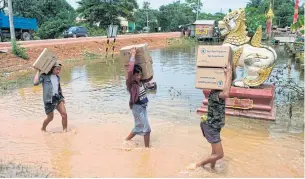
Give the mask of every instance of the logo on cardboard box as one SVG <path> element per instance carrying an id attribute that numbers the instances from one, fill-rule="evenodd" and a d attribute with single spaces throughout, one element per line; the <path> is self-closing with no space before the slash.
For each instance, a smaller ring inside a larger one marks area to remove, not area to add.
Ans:
<path id="1" fill-rule="evenodd" d="M 218 87 L 222 87 L 223 85 L 223 81 L 221 80 L 217 82 Z"/>

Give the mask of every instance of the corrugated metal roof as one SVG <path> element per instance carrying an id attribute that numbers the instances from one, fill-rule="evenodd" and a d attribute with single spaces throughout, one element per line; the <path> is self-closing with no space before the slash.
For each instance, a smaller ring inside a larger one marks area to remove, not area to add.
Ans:
<path id="1" fill-rule="evenodd" d="M 215 20 L 198 20 L 193 23 L 194 24 L 202 24 L 213 25 L 215 22 Z"/>

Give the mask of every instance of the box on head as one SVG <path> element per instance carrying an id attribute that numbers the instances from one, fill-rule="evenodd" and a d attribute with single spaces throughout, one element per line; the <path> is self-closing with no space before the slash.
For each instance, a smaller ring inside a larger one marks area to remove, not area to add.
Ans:
<path id="1" fill-rule="evenodd" d="M 53 52 L 46 48 L 45 48 L 41 54 L 39 56 L 35 62 L 34 61 L 33 67 L 40 70 L 41 72 L 47 74 L 55 64 L 58 60 L 58 59 Z"/>
<path id="2" fill-rule="evenodd" d="M 124 65 L 125 76 L 127 79 L 128 71 L 128 66 L 130 58 L 130 50 L 134 47 L 136 47 L 137 51 L 135 59 L 135 64 L 137 64 L 141 66 L 143 71 L 142 79 L 144 80 L 151 79 L 153 75 L 152 59 L 151 58 L 148 49 L 148 45 L 146 44 L 139 44 L 137 45 L 133 45 L 124 47 L 120 49 L 120 57 Z"/>
<path id="3" fill-rule="evenodd" d="M 223 68 L 227 67 L 229 60 L 232 64 L 232 52 L 231 47 L 227 46 L 199 46 L 197 50 L 196 59 L 196 78 L 195 87 L 199 89 L 206 89 L 223 90 L 225 85 L 226 77 Z"/>

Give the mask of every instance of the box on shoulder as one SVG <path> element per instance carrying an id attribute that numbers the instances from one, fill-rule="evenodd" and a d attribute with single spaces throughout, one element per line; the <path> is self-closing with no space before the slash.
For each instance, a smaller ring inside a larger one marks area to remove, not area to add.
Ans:
<path id="1" fill-rule="evenodd" d="M 232 62 L 232 50 L 230 46 L 208 46 L 200 45 L 202 46 L 198 46 L 196 57 L 196 63 L 197 67 L 226 67 L 230 59 Z"/>

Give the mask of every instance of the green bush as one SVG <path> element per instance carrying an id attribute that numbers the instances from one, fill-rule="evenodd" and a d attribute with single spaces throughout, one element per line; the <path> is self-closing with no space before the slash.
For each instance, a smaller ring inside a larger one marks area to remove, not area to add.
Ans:
<path id="1" fill-rule="evenodd" d="M 12 53 L 17 56 L 26 60 L 29 58 L 26 52 L 26 50 L 23 46 L 22 48 L 19 44 L 17 44 L 16 40 L 12 40 Z"/>

